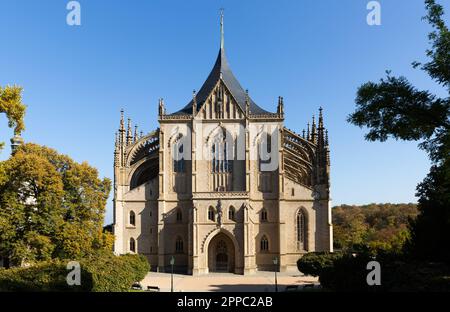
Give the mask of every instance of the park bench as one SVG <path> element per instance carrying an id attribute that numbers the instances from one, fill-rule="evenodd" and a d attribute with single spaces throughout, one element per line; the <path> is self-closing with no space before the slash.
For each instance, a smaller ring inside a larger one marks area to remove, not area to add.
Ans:
<path id="1" fill-rule="evenodd" d="M 147 286 L 147 291 L 156 292 L 160 292 L 160 288 L 156 286 Z"/>

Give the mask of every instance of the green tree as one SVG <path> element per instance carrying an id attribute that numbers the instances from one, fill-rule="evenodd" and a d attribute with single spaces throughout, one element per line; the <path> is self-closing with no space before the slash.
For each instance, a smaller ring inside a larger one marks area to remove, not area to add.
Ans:
<path id="1" fill-rule="evenodd" d="M 99 249 L 111 249 L 111 240 L 108 233 L 103 233 L 103 221 L 106 202 L 110 189 L 110 179 L 99 179 L 97 170 L 91 167 L 86 163 L 79 164 L 67 156 L 59 154 L 52 149 L 34 144 L 21 145 L 9 160 L 0 163 L 0 238 L 0 255 L 9 258 L 13 265 L 57 258 L 80 258 Z"/>
<path id="2" fill-rule="evenodd" d="M 353 250 L 356 245 L 364 245 L 368 246 L 372 249 L 378 249 L 389 250 L 397 252 L 401 251 L 402 246 L 409 236 L 408 225 L 409 220 L 416 218 L 418 211 L 416 204 L 368 204 L 370 205 L 356 206 L 344 205 L 333 207 L 333 235 L 335 248 L 344 250 Z"/>
<path id="3" fill-rule="evenodd" d="M 19 135 L 23 131 L 25 127 L 24 122 L 24 118 L 26 106 L 22 102 L 22 88 L 18 86 L 8 86 L 4 87 L 4 88 L 0 86 L 0 114 L 5 113 L 8 119 L 8 125 L 10 128 L 14 128 L 14 134 Z M 3 148 L 4 144 L 3 142 L 0 142 L 0 150 Z"/>
<path id="4" fill-rule="evenodd" d="M 450 97 L 441 98 L 427 91 L 418 90 L 404 77 L 394 77 L 388 70 L 387 77 L 376 83 L 370 82 L 364 84 L 357 90 L 356 109 L 348 118 L 349 122 L 361 127 L 366 127 L 370 130 L 365 136 L 368 141 L 384 141 L 391 137 L 396 139 L 420 141 L 419 147 L 427 151 L 433 163 L 427 178 L 417 187 L 417 194 L 419 198 L 419 214 L 416 220 L 411 222 L 411 238 L 407 245 L 407 251 L 416 257 L 426 259 L 450 261 L 450 203 Z M 426 0 L 425 4 L 427 12 L 425 18 L 434 30 L 428 35 L 431 46 L 426 52 L 429 61 L 425 63 L 414 62 L 413 67 L 423 69 L 440 86 L 450 94 L 450 32 L 443 19 L 444 14 L 443 7 L 434 0 Z"/>
<path id="5" fill-rule="evenodd" d="M 361 210 L 357 209 L 354 209 L 350 206 L 344 206 L 342 207 L 337 207 L 333 208 L 333 234 L 335 246 L 340 249 L 348 249 L 357 244 L 361 244 L 365 242 L 365 237 L 368 230 L 368 226 L 365 221 L 365 217 Z"/>

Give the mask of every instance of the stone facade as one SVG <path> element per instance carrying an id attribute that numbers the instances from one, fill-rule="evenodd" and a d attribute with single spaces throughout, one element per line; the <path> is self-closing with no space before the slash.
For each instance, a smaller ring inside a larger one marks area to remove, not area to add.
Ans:
<path id="1" fill-rule="evenodd" d="M 122 111 L 119 131 L 116 137 L 114 165 L 114 215 L 115 253 L 120 254 L 136 252 L 147 256 L 153 270 L 166 271 L 171 269 L 170 260 L 174 258 L 174 270 L 191 274 L 203 274 L 213 271 L 225 271 L 248 275 L 256 270 L 283 270 L 295 268 L 297 260 L 308 251 L 332 251 L 331 209 L 329 203 L 329 153 L 327 133 L 323 124 L 322 108 L 316 125 L 314 118 L 306 133 L 300 135 L 284 127 L 284 100 L 279 96 L 276 113 L 268 112 L 259 107 L 242 88 L 230 70 L 225 55 L 222 29 L 222 39 L 218 57 L 212 71 L 198 93 L 194 92 L 192 99 L 183 109 L 172 114 L 166 114 L 163 99 L 159 101 L 159 128 L 144 136 L 132 131 L 130 119 L 126 130 Z"/>

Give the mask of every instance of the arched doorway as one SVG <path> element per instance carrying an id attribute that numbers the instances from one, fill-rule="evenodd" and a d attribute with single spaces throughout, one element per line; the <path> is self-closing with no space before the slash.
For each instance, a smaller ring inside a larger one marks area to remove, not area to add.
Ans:
<path id="1" fill-rule="evenodd" d="M 209 272 L 228 272 L 235 273 L 235 247 L 232 241 L 226 234 L 222 233 L 218 233 L 215 237 L 212 238 L 208 246 L 208 264 Z"/>

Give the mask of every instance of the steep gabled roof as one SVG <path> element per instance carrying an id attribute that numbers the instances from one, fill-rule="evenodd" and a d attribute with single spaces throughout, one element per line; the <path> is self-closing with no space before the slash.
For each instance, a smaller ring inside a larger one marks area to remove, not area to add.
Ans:
<path id="1" fill-rule="evenodd" d="M 197 106 L 197 111 L 199 111 L 204 103 L 212 92 L 218 81 L 221 79 L 233 96 L 244 113 L 246 110 L 246 97 L 248 96 L 232 72 L 228 64 L 223 46 L 221 47 L 214 66 L 205 82 L 200 89 L 196 96 Z M 250 113 L 255 114 L 267 114 L 270 113 L 260 107 L 249 97 Z M 193 105 L 192 100 L 182 109 L 172 115 L 183 114 L 192 114 L 192 109 Z"/>
<path id="2" fill-rule="evenodd" d="M 229 67 L 225 53 L 224 44 L 223 19 L 223 13 L 222 11 L 220 24 L 221 28 L 221 40 L 219 53 L 213 68 L 208 77 L 200 89 L 196 96 L 197 107 L 196 108 L 198 112 L 212 92 L 219 80 L 222 80 L 232 95 L 243 112 L 246 112 L 246 101 L 247 95 L 234 75 Z M 250 113 L 255 114 L 271 114 L 260 107 L 248 96 Z M 191 100 L 184 108 L 171 115 L 192 114 L 193 100 Z"/>

